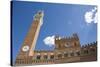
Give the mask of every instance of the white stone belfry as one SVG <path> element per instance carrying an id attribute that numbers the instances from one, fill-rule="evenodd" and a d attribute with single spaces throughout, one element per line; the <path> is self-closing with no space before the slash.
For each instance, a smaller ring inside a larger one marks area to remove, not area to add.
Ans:
<path id="1" fill-rule="evenodd" d="M 34 20 L 39 20 L 41 26 L 43 23 L 44 11 L 38 11 L 38 13 L 34 16 Z"/>

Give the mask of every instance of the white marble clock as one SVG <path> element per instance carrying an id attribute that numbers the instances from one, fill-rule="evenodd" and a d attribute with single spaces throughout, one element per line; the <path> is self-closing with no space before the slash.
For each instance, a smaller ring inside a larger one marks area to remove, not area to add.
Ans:
<path id="1" fill-rule="evenodd" d="M 27 45 L 22 47 L 22 51 L 27 52 L 29 50 L 29 46 Z"/>

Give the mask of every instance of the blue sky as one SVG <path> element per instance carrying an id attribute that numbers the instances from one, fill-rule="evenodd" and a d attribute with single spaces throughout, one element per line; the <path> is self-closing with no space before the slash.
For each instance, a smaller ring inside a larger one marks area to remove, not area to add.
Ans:
<path id="1" fill-rule="evenodd" d="M 58 34 L 58 35 L 63 36 L 70 36 L 74 33 L 77 33 L 79 37 L 80 41 L 81 46 L 82 45 L 96 41 L 97 41 L 97 23 L 94 23 L 94 21 L 91 21 L 91 23 L 87 23 L 85 19 L 84 18 L 85 13 L 89 11 L 91 11 L 95 7 L 97 6 L 84 5 L 80 5 L 64 4 L 56 4 L 44 3 L 32 2 L 14 1 L 13 4 L 12 21 L 12 33 L 13 39 L 12 43 L 13 47 L 12 50 L 13 48 L 13 59 L 14 61 L 16 57 L 22 44 L 27 33 L 34 18 L 32 17 L 38 12 L 36 11 L 42 10 L 44 11 L 44 15 L 43 24 L 40 31 L 39 37 L 37 42 L 36 47 L 35 49 L 38 50 L 50 50 L 54 49 L 54 46 L 51 46 L 51 47 L 47 45 L 45 45 L 43 41 L 46 37 Z M 92 19 L 94 16 L 93 14 Z"/>

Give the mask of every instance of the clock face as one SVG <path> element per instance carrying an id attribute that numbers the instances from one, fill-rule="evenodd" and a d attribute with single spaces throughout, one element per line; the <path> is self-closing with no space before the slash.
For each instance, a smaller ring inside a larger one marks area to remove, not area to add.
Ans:
<path id="1" fill-rule="evenodd" d="M 27 52 L 29 50 L 29 46 L 25 45 L 27 46 L 23 46 L 22 51 Z"/>

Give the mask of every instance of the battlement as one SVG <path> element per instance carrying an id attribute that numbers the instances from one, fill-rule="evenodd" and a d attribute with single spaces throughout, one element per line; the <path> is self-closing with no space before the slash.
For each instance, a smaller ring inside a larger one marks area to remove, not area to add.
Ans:
<path id="1" fill-rule="evenodd" d="M 97 60 L 97 42 L 98 41 L 87 44 L 83 46 L 81 46 L 81 61 L 86 61 L 93 60 Z"/>
<path id="2" fill-rule="evenodd" d="M 97 41 L 91 43 L 89 43 L 81 46 L 81 48 L 85 48 L 95 46 L 97 46 Z"/>
<path id="3" fill-rule="evenodd" d="M 71 35 L 73 36 L 65 37 L 66 36 L 62 37 L 58 35 L 56 37 L 55 35 L 55 40 L 79 40 L 79 38 L 77 34 L 75 33 L 73 34 Z"/>
<path id="4" fill-rule="evenodd" d="M 75 48 L 80 47 L 80 43 L 78 35 L 75 33 L 73 34 L 71 34 L 73 35 L 69 37 L 65 37 L 55 36 L 55 48 L 58 49 L 70 47 L 70 48 L 77 47 Z"/>

